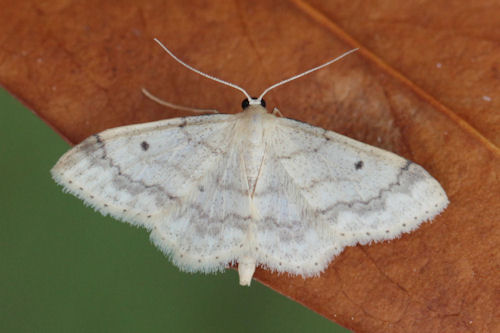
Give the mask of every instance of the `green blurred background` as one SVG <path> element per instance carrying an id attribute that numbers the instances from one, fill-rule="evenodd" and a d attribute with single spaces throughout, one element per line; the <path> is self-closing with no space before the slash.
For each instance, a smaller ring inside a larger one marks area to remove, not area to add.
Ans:
<path id="1" fill-rule="evenodd" d="M 0 89 L 0 173 L 3 178 L 0 188 L 0 267 L 0 332 L 349 332 L 319 315 L 254 281 L 250 288 L 239 287 L 237 273 L 231 270 L 215 275 L 189 274 L 180 272 L 151 244 L 145 231 L 100 215 L 77 199 L 62 192 L 49 175 L 50 168 L 69 147 L 57 134 L 4 90 Z"/>

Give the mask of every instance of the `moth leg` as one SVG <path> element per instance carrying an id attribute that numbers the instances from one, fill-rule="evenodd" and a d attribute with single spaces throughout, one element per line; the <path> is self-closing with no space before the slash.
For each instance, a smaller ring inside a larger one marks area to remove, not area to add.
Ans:
<path id="1" fill-rule="evenodd" d="M 282 113 L 280 112 L 278 108 L 275 107 L 272 112 L 273 115 L 281 117 L 284 117 Z"/>
<path id="2" fill-rule="evenodd" d="M 147 97 L 155 102 L 159 104 L 173 109 L 192 112 L 197 113 L 219 113 L 219 111 L 214 109 L 209 109 L 195 108 L 174 104 L 163 100 L 153 95 L 147 90 L 144 88 L 142 88 L 142 93 Z"/>

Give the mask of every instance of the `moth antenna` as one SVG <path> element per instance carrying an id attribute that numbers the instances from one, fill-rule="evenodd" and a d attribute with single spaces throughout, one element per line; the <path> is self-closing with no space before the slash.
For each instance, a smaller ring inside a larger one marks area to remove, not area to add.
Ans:
<path id="1" fill-rule="evenodd" d="M 252 98 L 244 89 L 237 85 L 233 83 L 220 79 L 209 74 L 203 72 L 191 66 L 180 59 L 176 56 L 164 45 L 156 38 L 153 40 L 158 43 L 163 49 L 166 52 L 175 60 L 182 65 L 188 69 L 204 77 L 228 86 L 238 90 L 244 94 L 248 100 L 250 105 L 260 105 L 263 97 L 271 90 L 286 83 L 304 76 L 329 65 L 360 49 L 358 48 L 352 49 L 333 59 L 323 64 L 316 67 L 310 69 L 302 73 L 298 74 L 274 84 L 266 89 L 264 91 L 258 98 Z"/>
<path id="2" fill-rule="evenodd" d="M 253 100 L 247 92 L 242 88 L 235 84 L 226 81 L 205 73 L 193 67 L 181 60 L 176 56 L 165 46 L 156 38 L 154 38 L 155 42 L 157 42 L 172 58 L 185 67 L 194 72 L 200 75 L 212 80 L 228 86 L 238 90 L 242 92 L 248 99 L 249 101 Z"/>
<path id="3" fill-rule="evenodd" d="M 316 67 L 310 69 L 302 73 L 293 76 L 287 79 L 281 81 L 271 86 L 264 90 L 264 92 L 259 96 L 258 100 L 260 101 L 264 96 L 267 93 L 271 90 L 275 88 L 291 81 L 299 78 L 309 74 L 313 72 L 329 65 L 335 62 L 356 51 L 360 49 L 359 48 L 355 48 L 350 50 L 335 58 L 323 64 Z"/>

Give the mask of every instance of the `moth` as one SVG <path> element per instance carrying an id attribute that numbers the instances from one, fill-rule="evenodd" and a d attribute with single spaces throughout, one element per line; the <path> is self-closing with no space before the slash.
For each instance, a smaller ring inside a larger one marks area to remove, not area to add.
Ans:
<path id="1" fill-rule="evenodd" d="M 263 97 L 271 89 L 331 64 L 355 50 L 350 51 L 324 64 L 269 87 L 257 98 L 253 98 L 241 87 L 204 73 L 181 61 L 156 39 L 166 52 L 183 65 L 201 75 L 239 90 L 247 97 L 242 104 L 243 112 L 236 114 L 213 114 L 177 118 L 110 129 L 91 136 L 64 154 L 51 171 L 53 178 L 68 191 L 102 213 L 149 230 L 152 241 L 182 270 L 192 272 L 215 272 L 237 263 L 241 285 L 249 285 L 257 265 L 275 271 L 310 277 L 321 273 L 346 246 L 393 239 L 416 228 L 425 221 L 431 220 L 445 209 L 449 201 L 441 185 L 419 165 L 392 153 L 357 141 L 333 132 L 280 116 L 279 110 L 268 112 Z M 171 105 L 144 91 L 146 95 L 163 104 Z"/>

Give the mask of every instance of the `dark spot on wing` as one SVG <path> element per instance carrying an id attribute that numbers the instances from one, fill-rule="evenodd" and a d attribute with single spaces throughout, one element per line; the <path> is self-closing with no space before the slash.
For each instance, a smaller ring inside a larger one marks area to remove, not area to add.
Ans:
<path id="1" fill-rule="evenodd" d="M 179 126 L 179 128 L 182 128 L 186 126 L 187 122 L 188 121 L 184 120 L 183 121 Z"/>
<path id="2" fill-rule="evenodd" d="M 354 164 L 356 170 L 359 170 L 363 168 L 364 164 L 364 162 L 360 160 L 361 161 L 356 162 L 355 165 Z"/>
<path id="3" fill-rule="evenodd" d="M 145 151 L 147 151 L 148 150 L 150 146 L 148 142 L 144 141 L 142 141 L 141 146 L 141 148 Z"/>

